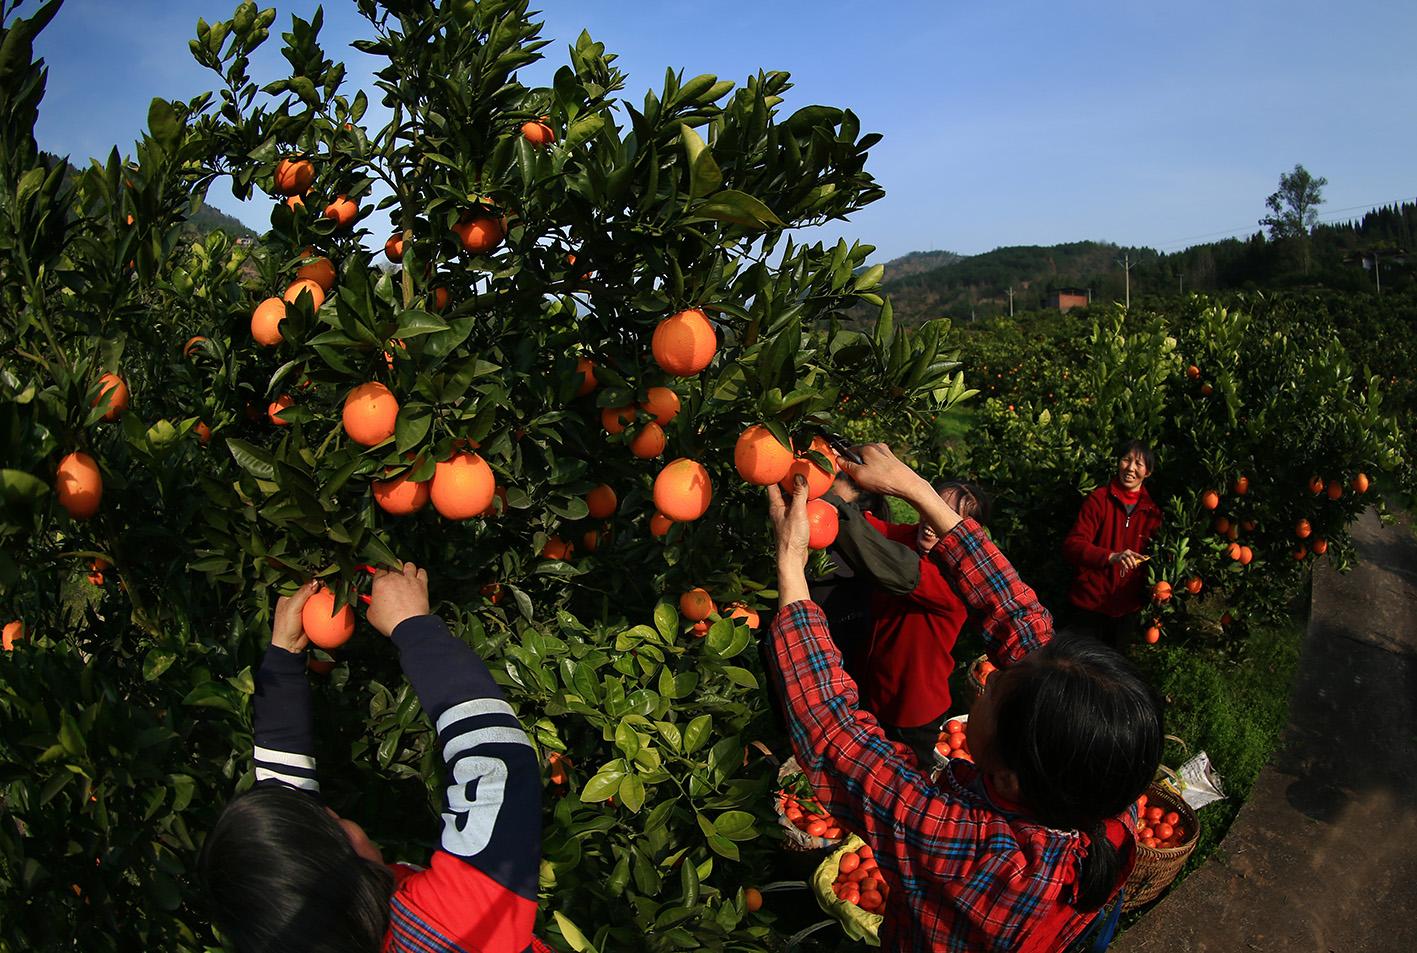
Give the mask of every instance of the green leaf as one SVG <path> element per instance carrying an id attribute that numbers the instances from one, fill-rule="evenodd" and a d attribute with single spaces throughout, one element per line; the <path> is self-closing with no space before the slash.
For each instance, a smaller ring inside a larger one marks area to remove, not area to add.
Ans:
<path id="1" fill-rule="evenodd" d="M 0 469 L 0 493 L 6 501 L 12 503 L 38 500 L 51 490 L 44 481 L 22 470 L 10 469 Z"/>
<path id="2" fill-rule="evenodd" d="M 596 948 L 573 922 L 558 910 L 552 910 L 553 916 L 557 925 L 566 941 L 576 953 L 597 953 Z"/>
<path id="3" fill-rule="evenodd" d="M 75 718 L 67 710 L 61 713 L 59 736 L 59 741 L 65 753 L 74 758 L 81 757 L 87 752 L 83 732 Z"/>
<path id="4" fill-rule="evenodd" d="M 712 734 L 712 716 L 708 714 L 702 714 L 692 719 L 684 732 L 684 753 L 691 753 L 699 749 Z"/>
<path id="5" fill-rule="evenodd" d="M 160 98 L 155 98 L 151 101 L 148 117 L 149 128 L 155 141 L 170 153 L 175 151 L 181 140 L 182 134 L 182 126 L 175 111 L 170 103 Z"/>
<path id="6" fill-rule="evenodd" d="M 701 198 L 715 192 L 721 187 L 723 179 L 722 172 L 702 138 L 690 126 L 682 125 L 681 134 L 687 156 L 690 173 L 690 198 Z"/>
<path id="7" fill-rule="evenodd" d="M 623 761 L 618 759 L 603 767 L 587 781 L 580 793 L 580 800 L 585 803 L 592 803 L 604 801 L 616 794 L 626 774 Z"/>
<path id="8" fill-rule="evenodd" d="M 267 452 L 244 441 L 233 438 L 226 438 L 227 446 L 238 466 L 258 479 L 275 480 L 275 467 L 273 457 Z"/>
<path id="9" fill-rule="evenodd" d="M 414 309 L 404 311 L 399 315 L 397 329 L 392 336 L 401 339 L 406 339 L 418 336 L 442 332 L 449 330 L 449 324 L 437 316 L 425 311 Z"/>
<path id="10" fill-rule="evenodd" d="M 754 689 L 758 688 L 759 684 L 752 672 L 744 668 L 733 666 L 725 666 L 723 670 L 726 677 L 735 684 L 745 688 Z"/>
<path id="11" fill-rule="evenodd" d="M 738 841 L 744 841 L 753 839 L 758 836 L 754 818 L 750 813 L 744 811 L 732 810 L 719 815 L 714 821 L 714 826 L 717 833 L 731 840 Z"/>
<path id="12" fill-rule="evenodd" d="M 148 681 L 157 680 L 176 660 L 176 654 L 168 650 L 153 649 L 148 652 L 144 659 L 142 670 L 144 679 Z"/>
<path id="13" fill-rule="evenodd" d="M 640 749 L 640 743 L 638 735 L 634 728 L 623 719 L 617 726 L 615 734 L 615 744 L 627 759 L 634 759 Z"/>
<path id="14" fill-rule="evenodd" d="M 599 114 L 593 113 L 581 117 L 571 124 L 567 132 L 565 143 L 565 148 L 572 149 L 578 146 L 599 134 L 603 128 L 606 120 Z"/>
<path id="15" fill-rule="evenodd" d="M 625 777 L 619 786 L 619 797 L 624 807 L 633 813 L 637 813 L 644 804 L 646 794 L 644 785 L 640 778 L 633 775 Z"/>
<path id="16" fill-rule="evenodd" d="M 422 443 L 429 431 L 432 421 L 432 409 L 427 403 L 413 402 L 401 407 L 396 419 L 395 438 L 397 452 L 404 452 Z"/>
<path id="17" fill-rule="evenodd" d="M 667 642 L 672 642 L 677 634 L 678 628 L 679 613 L 673 605 L 667 602 L 660 602 L 654 610 L 654 624 L 661 637 Z"/>
<path id="18" fill-rule="evenodd" d="M 692 214 L 686 221 L 714 220 L 754 228 L 785 228 L 785 224 L 759 199 L 737 190 L 725 189 L 714 194 L 704 201 L 693 207 Z"/>

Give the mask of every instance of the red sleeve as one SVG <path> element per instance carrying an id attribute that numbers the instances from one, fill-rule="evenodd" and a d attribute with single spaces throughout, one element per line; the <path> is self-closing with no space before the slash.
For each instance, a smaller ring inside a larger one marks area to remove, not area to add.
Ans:
<path id="1" fill-rule="evenodd" d="M 1080 510 L 1078 517 L 1063 543 L 1063 555 L 1071 565 L 1081 568 L 1104 569 L 1109 564 L 1110 550 L 1096 544 L 1104 513 L 1104 488 L 1100 491 L 1095 491 L 1086 498 Z"/>
<path id="2" fill-rule="evenodd" d="M 434 938 L 459 949 L 481 953 L 521 953 L 528 948 L 537 911 L 537 902 L 506 888 L 474 866 L 441 850 L 434 852 L 429 869 L 404 877 L 390 901 L 390 935 L 396 941 L 385 949 L 443 949 L 443 946 L 425 946 Z M 396 943 L 401 939 L 410 944 L 406 948 Z"/>
<path id="3" fill-rule="evenodd" d="M 1022 581 L 1008 560 L 973 519 L 965 519 L 941 538 L 937 548 L 971 612 L 982 616 L 986 650 L 995 664 L 1001 667 L 1018 662 L 1027 654 L 1051 641 L 1053 632 L 1052 617 L 1038 600 L 1034 591 Z"/>

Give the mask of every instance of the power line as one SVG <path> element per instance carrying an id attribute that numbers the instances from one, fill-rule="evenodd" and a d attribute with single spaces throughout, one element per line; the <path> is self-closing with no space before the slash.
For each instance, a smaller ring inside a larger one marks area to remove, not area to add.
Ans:
<path id="1" fill-rule="evenodd" d="M 1187 237 L 1159 244 L 1155 247 L 1159 250 L 1182 246 L 1201 239 L 1233 236 L 1239 233 L 1248 233 L 1257 226 L 1243 225 L 1224 230 Z M 1395 204 L 1410 202 L 1417 202 L 1417 197 L 1404 197 L 1394 200 L 1353 206 L 1330 210 L 1317 217 L 1320 222 L 1324 222 L 1344 213 L 1359 210 L 1372 210 Z"/>

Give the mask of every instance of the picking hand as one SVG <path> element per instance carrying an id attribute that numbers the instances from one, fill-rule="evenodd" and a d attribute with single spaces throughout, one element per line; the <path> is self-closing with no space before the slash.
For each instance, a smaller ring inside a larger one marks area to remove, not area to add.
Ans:
<path id="1" fill-rule="evenodd" d="M 387 638 L 406 619 L 429 614 L 428 578 L 426 570 L 418 568 L 412 562 L 405 562 L 401 572 L 379 570 L 374 577 L 371 598 L 366 614 L 367 621 Z"/>
<path id="2" fill-rule="evenodd" d="M 302 620 L 302 612 L 306 602 L 319 588 L 319 583 L 313 580 L 304 584 L 291 595 L 280 597 L 277 602 L 272 629 L 271 644 L 293 653 L 304 652 L 308 645 L 308 639 L 303 629 Z"/>
<path id="3" fill-rule="evenodd" d="M 1120 565 L 1124 575 L 1141 566 L 1147 558 L 1129 549 L 1114 553 L 1109 557 L 1110 561 Z"/>
<path id="4" fill-rule="evenodd" d="M 885 443 L 864 444 L 856 449 L 864 462 L 857 464 L 844 457 L 839 460 L 842 470 L 864 491 L 905 497 L 920 478 L 910 467 L 895 457 Z"/>
<path id="5" fill-rule="evenodd" d="M 805 566 L 809 550 L 810 528 L 806 512 L 807 496 L 808 492 L 806 479 L 800 475 L 795 478 L 793 495 L 786 501 L 776 483 L 767 487 L 769 502 L 769 514 L 774 526 L 777 539 L 777 557 L 780 563 L 797 567 Z"/>

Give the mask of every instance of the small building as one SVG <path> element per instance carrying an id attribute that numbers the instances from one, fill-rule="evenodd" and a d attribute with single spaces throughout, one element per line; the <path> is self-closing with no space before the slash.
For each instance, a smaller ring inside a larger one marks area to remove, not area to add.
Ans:
<path id="1" fill-rule="evenodd" d="M 1061 288 L 1049 293 L 1044 302 L 1046 308 L 1056 309 L 1065 312 L 1075 307 L 1085 307 L 1091 304 L 1090 289 L 1074 288 Z"/>

